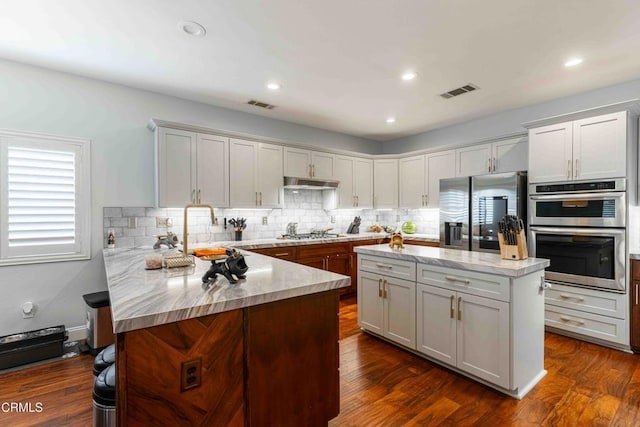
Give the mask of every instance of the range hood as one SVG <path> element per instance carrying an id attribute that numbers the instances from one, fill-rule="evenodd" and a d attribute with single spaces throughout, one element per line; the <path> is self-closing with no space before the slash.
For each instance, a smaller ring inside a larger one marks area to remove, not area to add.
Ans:
<path id="1" fill-rule="evenodd" d="M 339 185 L 339 181 L 319 179 L 310 178 L 290 177 L 284 176 L 284 189 L 304 189 L 319 190 L 336 189 Z"/>

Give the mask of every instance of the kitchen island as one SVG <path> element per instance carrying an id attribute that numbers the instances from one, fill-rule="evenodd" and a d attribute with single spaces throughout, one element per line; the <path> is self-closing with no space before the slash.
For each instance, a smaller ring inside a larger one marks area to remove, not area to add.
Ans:
<path id="1" fill-rule="evenodd" d="M 348 277 L 243 251 L 249 269 L 244 280 L 232 285 L 222 275 L 209 287 L 203 287 L 201 278 L 212 263 L 196 259 L 196 266 L 146 271 L 144 257 L 151 253 L 167 253 L 176 251 L 155 251 L 151 249 L 104 249 L 103 254 L 108 284 L 117 350 L 117 425 L 324 425 L 339 413 L 338 340 L 338 289 L 351 283 Z"/>
<path id="2" fill-rule="evenodd" d="M 544 369 L 544 268 L 550 264 L 547 259 L 503 260 L 496 254 L 408 245 L 401 249 L 392 249 L 387 245 L 362 246 L 355 248 L 358 258 L 358 319 L 361 329 L 516 398 L 522 398 L 547 373 Z"/>

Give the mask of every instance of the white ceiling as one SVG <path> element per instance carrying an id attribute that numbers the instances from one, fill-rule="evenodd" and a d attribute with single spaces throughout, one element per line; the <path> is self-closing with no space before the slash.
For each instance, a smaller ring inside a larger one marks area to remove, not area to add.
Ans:
<path id="1" fill-rule="evenodd" d="M 238 110 L 382 141 L 390 140 L 516 107 L 570 95 L 640 77 L 640 1 L 630 0 L 180 0 L 2 0 L 0 7 L 0 57 Z M 196 20 L 208 30 L 205 38 L 193 38 L 177 29 L 180 20 Z M 437 95 L 470 82 L 482 89 L 446 101 Z M 272 110 L 265 110 L 246 104 L 251 98 L 278 106 Z M 568 69 L 562 64 L 572 56 L 584 57 L 584 64 Z M 400 80 L 400 75 L 411 68 L 420 74 L 411 82 Z M 272 79 L 283 84 L 280 90 L 272 93 L 264 85 Z M 398 121 L 387 125 L 385 119 L 392 116 Z"/>

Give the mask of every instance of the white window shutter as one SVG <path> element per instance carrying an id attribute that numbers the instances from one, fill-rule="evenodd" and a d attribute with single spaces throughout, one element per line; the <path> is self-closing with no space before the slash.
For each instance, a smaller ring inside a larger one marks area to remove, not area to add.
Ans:
<path id="1" fill-rule="evenodd" d="M 2 162 L 2 227 L 0 233 L 0 264 L 12 264 L 89 258 L 90 248 L 88 236 L 90 215 L 89 182 L 88 164 L 89 160 L 88 141 L 29 135 L 3 136 L 0 146 Z"/>

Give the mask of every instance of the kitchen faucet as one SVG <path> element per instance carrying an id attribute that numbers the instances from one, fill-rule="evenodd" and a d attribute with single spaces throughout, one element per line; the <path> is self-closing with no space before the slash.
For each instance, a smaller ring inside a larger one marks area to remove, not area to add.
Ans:
<path id="1" fill-rule="evenodd" d="M 206 208 L 210 209 L 211 215 L 212 224 L 215 224 L 214 209 L 213 207 L 207 204 L 187 204 L 184 209 L 184 213 L 183 236 L 183 253 L 185 256 L 188 255 L 188 236 L 187 232 L 188 228 L 187 223 L 187 219 L 188 217 L 187 212 L 189 208 Z"/>

